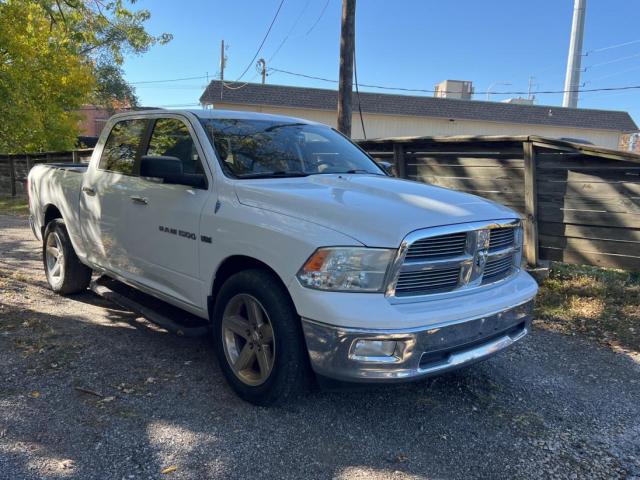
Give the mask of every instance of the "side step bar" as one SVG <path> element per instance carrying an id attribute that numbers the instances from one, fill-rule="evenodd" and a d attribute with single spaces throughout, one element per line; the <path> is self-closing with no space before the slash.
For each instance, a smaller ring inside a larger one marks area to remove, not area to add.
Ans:
<path id="1" fill-rule="evenodd" d="M 178 308 L 168 304 L 115 280 L 103 275 L 91 281 L 89 288 L 97 295 L 128 310 L 137 313 L 157 325 L 174 334 L 187 337 L 199 337 L 207 335 L 210 330 L 208 322 Z M 159 312 L 160 307 L 163 312 L 168 312 L 171 316 Z"/>

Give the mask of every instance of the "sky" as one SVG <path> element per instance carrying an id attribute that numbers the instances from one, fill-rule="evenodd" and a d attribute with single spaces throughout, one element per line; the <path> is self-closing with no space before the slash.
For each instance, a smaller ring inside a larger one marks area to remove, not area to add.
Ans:
<path id="1" fill-rule="evenodd" d="M 538 0 L 526 2 L 521 0 L 358 0 L 356 14 L 356 57 L 359 83 L 405 88 L 430 89 L 443 79 L 471 80 L 477 92 L 492 91 L 491 100 L 498 101 L 514 96 L 499 92 L 527 91 L 531 76 L 534 90 L 563 90 L 574 0 Z M 261 81 L 252 60 L 282 0 L 138 0 L 136 6 L 152 12 L 147 27 L 151 34 L 170 33 L 175 37 L 169 44 L 153 46 L 146 54 L 127 57 L 124 65 L 125 77 L 134 84 L 142 106 L 196 107 L 208 79 L 219 77 L 220 43 L 223 38 L 227 46 L 225 81 Z M 267 67 L 334 80 L 338 77 L 341 0 L 285 0 L 258 57 L 267 60 Z M 587 8 L 581 79 L 587 89 L 640 85 L 640 32 L 637 28 L 636 0 L 588 0 Z M 578 107 L 627 111 L 640 123 L 640 94 L 639 90 L 581 93 Z M 266 83 L 336 89 L 337 84 L 271 71 Z M 535 103 L 543 105 L 562 105 L 562 94 L 537 94 Z M 475 94 L 474 100 L 486 100 L 486 94 Z M 199 78 L 170 82 L 158 81 L 197 77 Z M 363 87 L 361 91 L 382 91 Z"/>

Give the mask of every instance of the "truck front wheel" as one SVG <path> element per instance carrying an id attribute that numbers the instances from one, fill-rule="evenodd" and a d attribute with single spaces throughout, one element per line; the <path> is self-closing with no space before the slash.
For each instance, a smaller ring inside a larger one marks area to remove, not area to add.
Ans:
<path id="1" fill-rule="evenodd" d="M 90 283 L 92 270 L 80 262 L 74 250 L 64 223 L 63 219 L 55 219 L 47 224 L 44 235 L 43 244 L 43 261 L 48 283 L 53 291 L 62 295 L 72 294 L 85 290 Z"/>
<path id="2" fill-rule="evenodd" d="M 309 380 L 308 360 L 299 317 L 284 286 L 273 274 L 263 270 L 252 269 L 240 272 L 230 277 L 221 288 L 215 303 L 213 319 L 213 339 L 217 356 L 222 370 L 228 382 L 238 395 L 248 402 L 264 406 L 280 404 L 304 390 Z"/>

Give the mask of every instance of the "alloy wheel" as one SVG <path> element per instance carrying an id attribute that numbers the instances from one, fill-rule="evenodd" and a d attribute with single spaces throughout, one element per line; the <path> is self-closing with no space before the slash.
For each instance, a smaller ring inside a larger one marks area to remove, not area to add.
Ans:
<path id="1" fill-rule="evenodd" d="M 57 283 L 62 281 L 64 273 L 64 256 L 62 247 L 62 243 L 57 232 L 53 232 L 47 236 L 47 240 L 45 253 L 46 259 L 47 272 L 51 282 L 53 283 Z"/>
<path id="2" fill-rule="evenodd" d="M 222 329 L 223 345 L 225 356 L 234 374 L 244 383 L 251 386 L 258 386 L 267 380 L 273 368 L 275 352 L 274 334 L 272 324 L 266 311 L 260 302 L 254 297 L 248 294 L 238 294 L 230 299 L 224 311 L 222 321 Z"/>

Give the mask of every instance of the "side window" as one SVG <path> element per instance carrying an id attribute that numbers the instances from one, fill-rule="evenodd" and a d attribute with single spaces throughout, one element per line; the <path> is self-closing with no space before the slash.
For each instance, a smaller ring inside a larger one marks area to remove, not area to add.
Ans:
<path id="1" fill-rule="evenodd" d="M 99 169 L 131 175 L 134 171 L 136 155 L 140 146 L 141 140 L 146 127 L 146 120 L 124 120 L 117 123 L 113 127 L 105 144 L 99 164 Z"/>
<path id="2" fill-rule="evenodd" d="M 154 157 L 175 157 L 181 161 L 183 174 L 195 174 L 204 175 L 204 171 L 192 137 L 186 125 L 181 121 L 177 119 L 168 118 L 166 119 L 158 119 L 155 124 L 146 155 Z"/>

